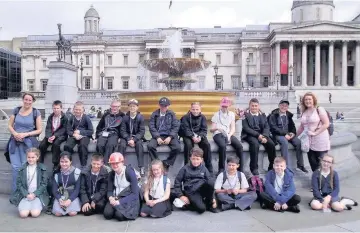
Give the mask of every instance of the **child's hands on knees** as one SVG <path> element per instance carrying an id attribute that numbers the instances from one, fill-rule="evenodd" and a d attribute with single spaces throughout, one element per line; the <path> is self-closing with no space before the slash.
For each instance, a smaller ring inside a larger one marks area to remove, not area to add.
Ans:
<path id="1" fill-rule="evenodd" d="M 285 203 L 280 207 L 284 210 L 287 210 L 288 209 L 288 205 Z"/>
<path id="2" fill-rule="evenodd" d="M 281 209 L 281 205 L 280 204 L 276 202 L 274 205 L 274 210 L 278 211 L 279 210 Z"/>

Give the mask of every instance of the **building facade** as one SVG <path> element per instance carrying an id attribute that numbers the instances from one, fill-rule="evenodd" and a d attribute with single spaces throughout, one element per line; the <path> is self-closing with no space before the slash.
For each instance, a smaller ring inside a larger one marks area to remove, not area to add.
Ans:
<path id="1" fill-rule="evenodd" d="M 0 99 L 7 99 L 21 92 L 21 56 L 6 49 L 0 47 Z"/>
<path id="2" fill-rule="evenodd" d="M 138 64 L 145 59 L 162 58 L 163 41 L 176 30 L 180 30 L 182 34 L 182 40 L 183 56 L 208 60 L 219 68 L 216 75 L 213 68 L 191 75 L 198 83 L 187 85 L 187 89 L 198 90 L 238 90 L 251 88 L 282 89 L 291 89 L 300 90 L 311 89 L 356 88 L 360 83 L 360 16 L 349 22 L 333 22 L 335 7 L 333 1 L 315 0 L 294 0 L 292 8 L 292 21 L 287 23 L 271 23 L 267 25 L 252 25 L 241 28 L 162 28 L 146 30 L 100 30 L 101 21 L 98 13 L 92 6 L 86 13 L 84 19 L 84 33 L 64 35 L 66 39 L 71 40 L 74 52 L 73 59 L 75 65 L 79 68 L 77 80 L 78 87 L 82 90 L 129 91 L 139 91 L 153 89 L 166 89 L 155 81 L 164 76 L 141 69 Z M 22 91 L 26 91 L 44 93 L 46 89 L 49 61 L 56 61 L 58 35 L 50 35 L 40 36 L 30 35 L 21 45 L 22 65 Z"/>

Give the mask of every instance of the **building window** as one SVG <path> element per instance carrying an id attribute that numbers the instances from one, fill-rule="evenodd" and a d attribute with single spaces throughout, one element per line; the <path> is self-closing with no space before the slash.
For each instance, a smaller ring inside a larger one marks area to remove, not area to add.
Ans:
<path id="1" fill-rule="evenodd" d="M 43 67 L 44 69 L 48 67 L 47 66 L 46 59 L 43 59 L 42 61 Z"/>
<path id="2" fill-rule="evenodd" d="M 204 53 L 199 53 L 198 56 L 199 54 L 199 59 L 202 60 L 204 59 Z"/>
<path id="3" fill-rule="evenodd" d="M 108 55 L 107 58 L 107 63 L 108 65 L 112 65 L 112 55 Z"/>
<path id="4" fill-rule="evenodd" d="M 108 90 L 112 90 L 113 88 L 113 77 L 109 77 L 107 78 L 106 79 L 106 85 L 108 86 L 106 86 Z"/>
<path id="5" fill-rule="evenodd" d="M 150 88 L 153 89 L 158 89 L 159 88 L 158 77 L 157 76 L 153 76 L 151 77 Z"/>
<path id="6" fill-rule="evenodd" d="M 126 66 L 128 65 L 128 55 L 123 55 L 124 59 L 124 61 L 123 65 Z"/>
<path id="7" fill-rule="evenodd" d="M 347 59 L 348 61 L 352 61 L 352 51 L 348 51 L 347 54 Z"/>
<path id="8" fill-rule="evenodd" d="M 239 53 L 234 53 L 233 56 L 233 64 L 239 64 Z"/>
<path id="9" fill-rule="evenodd" d="M 205 89 L 205 76 L 199 76 L 197 77 L 198 81 L 198 88 L 202 90 L 203 89 Z"/>
<path id="10" fill-rule="evenodd" d="M 48 80 L 41 80 L 41 89 L 42 91 L 46 91 L 47 86 L 48 82 Z"/>
<path id="11" fill-rule="evenodd" d="M 216 54 L 216 64 L 221 64 L 221 54 Z"/>
<path id="12" fill-rule="evenodd" d="M 151 49 L 150 52 L 150 59 L 158 59 L 159 57 L 159 50 L 157 49 Z"/>
<path id="13" fill-rule="evenodd" d="M 218 75 L 219 76 L 215 77 L 215 90 L 223 90 L 223 77 Z"/>
<path id="14" fill-rule="evenodd" d="M 320 20 L 321 16 L 321 9 L 318 7 L 316 10 L 316 14 L 317 20 Z"/>
<path id="15" fill-rule="evenodd" d="M 269 63 L 270 61 L 269 57 L 269 53 L 263 53 L 263 63 Z"/>
<path id="16" fill-rule="evenodd" d="M 33 92 L 31 91 L 35 91 L 35 80 L 33 79 L 28 79 L 27 81 L 28 91 Z"/>
<path id="17" fill-rule="evenodd" d="M 303 9 L 300 9 L 300 21 L 303 21 L 304 19 L 304 14 Z"/>
<path id="18" fill-rule="evenodd" d="M 254 62 L 254 58 L 253 53 L 249 53 L 249 62 L 252 63 Z"/>
<path id="19" fill-rule="evenodd" d="M 138 89 L 143 90 L 147 89 L 146 88 L 146 76 L 137 76 L 137 83 Z"/>
<path id="20" fill-rule="evenodd" d="M 231 75 L 232 89 L 240 89 L 240 84 L 241 80 L 240 76 L 236 75 L 233 75 L 232 77 Z"/>
<path id="21" fill-rule="evenodd" d="M 86 55 L 88 56 L 85 56 L 85 65 L 90 65 L 90 56 Z"/>
<path id="22" fill-rule="evenodd" d="M 125 90 L 129 89 L 129 81 L 130 77 L 128 76 L 123 76 L 121 77 L 122 81 L 122 89 L 127 89 Z"/>
<path id="23" fill-rule="evenodd" d="M 90 77 L 86 77 L 84 81 L 85 86 L 84 84 L 86 90 L 89 90 L 91 87 L 91 78 Z"/>
<path id="24" fill-rule="evenodd" d="M 139 54 L 139 63 L 143 62 L 145 59 L 145 55 L 143 54 Z"/>

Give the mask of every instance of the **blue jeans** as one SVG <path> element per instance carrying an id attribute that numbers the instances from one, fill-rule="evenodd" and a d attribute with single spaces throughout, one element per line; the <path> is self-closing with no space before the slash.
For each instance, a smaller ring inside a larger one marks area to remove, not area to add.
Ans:
<path id="1" fill-rule="evenodd" d="M 297 161 L 297 166 L 304 166 L 304 162 L 301 147 L 301 140 L 296 137 L 295 137 L 288 141 L 284 136 L 276 136 L 276 139 L 277 141 L 280 145 L 281 153 L 282 157 L 284 157 L 288 166 L 290 166 L 290 158 L 288 152 L 288 144 L 291 143 L 294 147 L 296 155 Z"/>
<path id="2" fill-rule="evenodd" d="M 25 164 L 27 160 L 26 153 L 25 151 L 26 147 L 23 143 L 20 143 L 15 149 L 15 153 L 11 154 L 10 153 L 10 158 L 12 169 L 12 175 L 13 179 L 12 184 L 12 191 L 15 192 L 16 188 L 16 184 L 18 173 L 21 167 Z"/>

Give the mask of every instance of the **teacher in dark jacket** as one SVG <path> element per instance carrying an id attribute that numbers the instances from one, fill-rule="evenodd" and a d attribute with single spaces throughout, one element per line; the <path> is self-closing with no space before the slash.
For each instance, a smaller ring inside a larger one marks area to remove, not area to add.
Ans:
<path id="1" fill-rule="evenodd" d="M 289 100 L 281 100 L 279 104 L 279 108 L 275 109 L 272 111 L 268 121 L 272 135 L 280 145 L 282 158 L 284 157 L 289 167 L 291 165 L 290 161 L 288 149 L 288 144 L 290 143 L 293 145 L 296 152 L 297 164 L 297 169 L 305 173 L 309 172 L 304 166 L 304 162 L 301 147 L 301 141 L 296 136 L 296 128 L 293 119 L 293 114 L 288 111 L 289 105 Z"/>
<path id="2" fill-rule="evenodd" d="M 267 170 L 271 170 L 273 167 L 273 163 L 276 156 L 275 145 L 273 141 L 271 140 L 269 126 L 267 120 L 266 115 L 260 111 L 259 107 L 260 107 L 259 101 L 255 98 L 252 98 L 249 103 L 249 109 L 245 113 L 245 117 L 242 121 L 242 126 L 241 139 L 249 143 L 250 161 L 250 170 L 253 175 L 259 175 L 258 168 L 258 156 L 260 144 L 263 145 L 268 155 L 269 165 Z"/>
<path id="3" fill-rule="evenodd" d="M 66 116 L 62 111 L 62 102 L 58 100 L 54 101 L 52 106 L 53 112 L 48 118 L 45 131 L 45 135 L 44 139 L 40 143 L 39 147 L 41 154 L 40 159 L 40 163 L 44 163 L 45 155 L 46 155 L 48 146 L 51 145 L 51 150 L 53 167 L 55 170 L 58 166 L 60 161 L 60 155 L 61 151 L 60 146 L 62 142 L 66 141 L 67 137 L 67 133 L 66 130 L 68 118 Z"/>
<path id="4" fill-rule="evenodd" d="M 148 145 L 148 150 L 151 160 L 158 159 L 156 147 L 160 145 L 168 145 L 171 150 L 169 157 L 165 160 L 163 162 L 165 169 L 167 169 L 175 163 L 176 157 L 180 150 L 180 144 L 178 138 L 178 133 L 180 125 L 179 121 L 177 120 L 174 112 L 168 109 L 170 105 L 170 101 L 167 97 L 162 97 L 159 101 L 159 109 L 153 112 L 150 118 L 149 124 L 149 128 L 152 138 Z"/>

